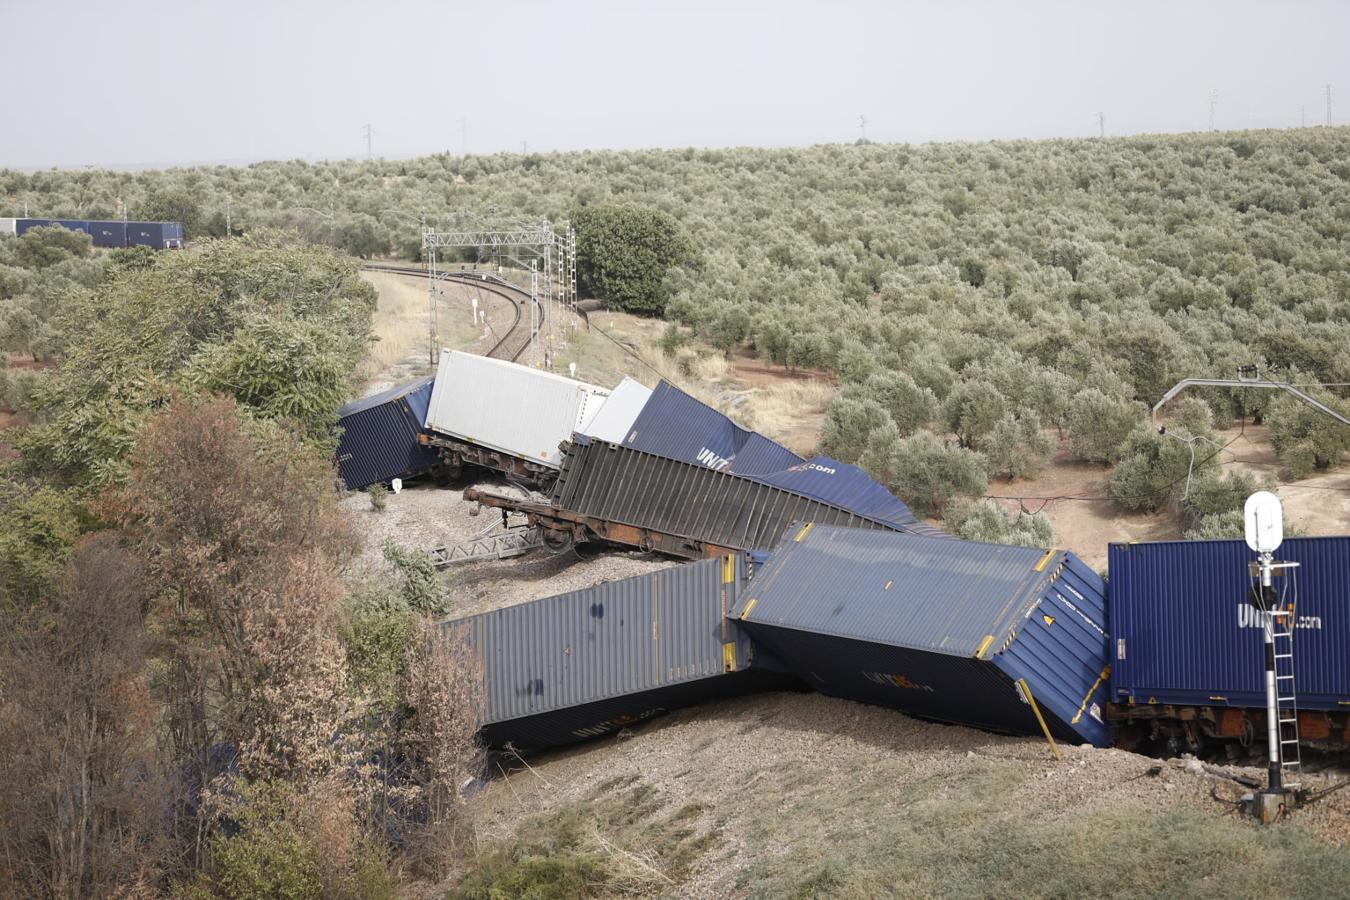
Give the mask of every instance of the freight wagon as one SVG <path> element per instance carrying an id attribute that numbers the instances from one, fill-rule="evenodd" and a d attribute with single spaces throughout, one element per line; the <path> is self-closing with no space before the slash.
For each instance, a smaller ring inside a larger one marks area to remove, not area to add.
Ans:
<path id="1" fill-rule="evenodd" d="M 1265 743 L 1265 707 L 1262 615 L 1247 601 L 1253 582 L 1248 566 L 1257 557 L 1242 540 L 1113 544 L 1109 546 L 1110 624 L 1112 657 L 1110 714 L 1119 727 L 1118 741 L 1127 748 L 1162 741 L 1174 751 L 1197 751 L 1211 742 Z M 1307 743 L 1350 744 L 1350 537 L 1286 538 L 1275 557 L 1301 564 L 1275 578 L 1280 602 L 1294 607 L 1294 669 L 1300 736 Z"/>
<path id="2" fill-rule="evenodd" d="M 910 525 L 884 521 L 750 478 L 577 435 L 564 449 L 561 467 L 548 502 L 528 500 L 477 490 L 465 491 L 465 499 L 526 515 L 530 524 L 544 529 L 548 545 L 556 549 L 591 540 L 610 541 L 692 559 L 738 551 L 772 549 L 792 521 L 812 521 L 866 529 L 925 534 L 933 530 L 920 524 Z"/>
<path id="3" fill-rule="evenodd" d="M 182 224 L 173 222 L 136 222 L 66 219 L 20 218 L 0 221 L 0 233 L 22 235 L 32 228 L 58 226 L 90 235 L 94 246 L 109 248 L 118 248 L 134 246 L 146 246 L 158 249 L 178 249 L 183 245 L 184 235 Z M 8 223 L 13 223 L 12 229 Z"/>
<path id="4" fill-rule="evenodd" d="M 745 578 L 744 562 L 736 555 L 676 567 L 442 623 L 445 639 L 466 641 L 483 676 L 485 707 L 482 737 L 489 746 L 523 751 L 567 744 L 608 734 L 678 708 L 711 699 L 798 685 L 795 679 L 755 665 L 755 651 L 741 629 L 726 616 L 736 604 Z"/>
<path id="5" fill-rule="evenodd" d="M 426 442 L 439 452 L 446 466 L 453 469 L 467 463 L 497 470 L 532 484 L 549 485 L 556 476 L 562 460 L 559 445 L 577 431 L 585 431 L 611 393 L 606 389 L 515 363 L 449 350 L 442 352 L 426 419 Z"/>

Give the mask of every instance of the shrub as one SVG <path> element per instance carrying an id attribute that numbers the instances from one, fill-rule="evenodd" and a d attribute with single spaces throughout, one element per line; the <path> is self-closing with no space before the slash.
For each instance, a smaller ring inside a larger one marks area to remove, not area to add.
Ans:
<path id="1" fill-rule="evenodd" d="M 1031 514 L 1022 509 L 1014 517 L 992 501 L 985 499 L 965 500 L 952 502 L 944 513 L 944 523 L 953 533 L 966 540 L 1036 548 L 1050 548 L 1055 542 L 1053 527 L 1042 512 Z"/>
<path id="2" fill-rule="evenodd" d="M 1160 435 L 1148 428 L 1140 428 L 1129 437 L 1123 461 L 1112 473 L 1108 481 L 1110 497 L 1122 508 L 1137 511 L 1157 511 L 1171 500 L 1181 497 L 1186 490 L 1188 477 L 1193 487 L 1208 473 L 1218 470 L 1219 464 L 1216 445 L 1200 436 L 1193 437 L 1194 454 L 1186 439 L 1191 437 L 1180 429 L 1167 435 Z"/>
<path id="3" fill-rule="evenodd" d="M 383 512 L 387 507 L 389 490 L 380 483 L 376 483 L 369 486 L 366 491 L 369 499 L 372 510 L 376 512 Z"/>
<path id="4" fill-rule="evenodd" d="M 898 428 L 900 435 L 908 435 L 927 425 L 936 417 L 938 402 L 931 389 L 919 386 L 909 374 L 891 371 L 872 375 L 865 384 L 868 395 L 882 405 Z"/>
<path id="5" fill-rule="evenodd" d="M 1110 463 L 1121 459 L 1126 450 L 1126 442 L 1142 416 L 1142 408 L 1137 404 L 1110 397 L 1098 390 L 1090 388 L 1078 393 L 1070 405 L 1068 417 L 1069 447 L 1074 456 L 1091 462 Z"/>
<path id="6" fill-rule="evenodd" d="M 1242 511 L 1247 498 L 1254 492 L 1270 485 L 1263 485 L 1254 474 L 1233 472 L 1221 477 L 1213 473 L 1192 479 L 1190 488 L 1181 504 L 1184 525 L 1188 528 L 1195 528 L 1210 517 L 1225 516 L 1236 513 L 1240 524 Z"/>
<path id="7" fill-rule="evenodd" d="M 1266 419 L 1272 444 L 1278 457 L 1289 469 L 1295 480 L 1306 477 L 1316 470 L 1323 470 L 1339 464 L 1346 451 L 1350 449 L 1350 426 L 1346 426 L 1326 415 L 1291 398 L 1282 397 L 1271 403 Z M 1338 404 L 1324 391 L 1313 390 L 1314 396 L 1335 409 Z"/>
<path id="8" fill-rule="evenodd" d="M 964 448 L 949 446 L 928 431 L 921 431 L 902 439 L 894 445 L 888 467 L 893 474 L 889 485 L 894 493 L 922 515 L 930 515 L 940 512 L 950 499 L 959 495 L 978 496 L 987 488 L 986 459 L 982 454 Z"/>
<path id="9" fill-rule="evenodd" d="M 821 445 L 824 452 L 842 461 L 851 463 L 859 459 L 866 448 L 869 437 L 875 430 L 894 424 L 885 409 L 877 401 L 870 398 L 859 398 L 841 393 L 831 405 L 824 422 Z"/>
<path id="10" fill-rule="evenodd" d="M 962 448 L 981 449 L 985 439 L 1007 412 L 1007 403 L 1002 394 L 990 384 L 976 381 L 966 381 L 957 385 L 947 397 L 944 408 L 949 428 L 957 437 Z"/>
<path id="11" fill-rule="evenodd" d="M 1054 442 L 1042 429 L 1039 420 L 1034 413 L 1024 412 L 1021 418 L 1016 418 L 1010 413 L 1004 415 L 985 439 L 984 451 L 988 459 L 993 474 L 1004 474 L 1011 479 L 1024 477 L 1035 474 L 1054 450 Z"/>

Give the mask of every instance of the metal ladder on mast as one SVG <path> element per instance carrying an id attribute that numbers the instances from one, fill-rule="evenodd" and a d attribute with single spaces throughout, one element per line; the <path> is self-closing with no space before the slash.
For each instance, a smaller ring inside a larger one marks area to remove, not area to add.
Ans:
<path id="1" fill-rule="evenodd" d="M 1294 637 L 1295 619 L 1292 604 L 1280 609 L 1274 609 L 1268 612 L 1273 648 L 1276 695 L 1276 738 L 1278 742 L 1278 755 L 1282 778 L 1287 789 L 1299 786 L 1286 780 L 1293 775 L 1301 768 L 1301 757 L 1294 664 Z"/>

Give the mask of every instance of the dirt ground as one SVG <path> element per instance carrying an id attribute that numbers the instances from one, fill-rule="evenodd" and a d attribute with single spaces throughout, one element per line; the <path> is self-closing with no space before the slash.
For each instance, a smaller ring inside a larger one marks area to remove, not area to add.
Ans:
<path id="1" fill-rule="evenodd" d="M 974 804 L 982 818 L 1044 825 L 1133 811 L 1142 817 L 1192 809 L 1215 819 L 1241 821 L 1235 803 L 1246 789 L 1187 760 L 1160 761 L 1120 750 L 1060 745 L 1062 760 L 1056 762 L 1044 740 L 1003 736 L 917 720 L 893 711 L 812 694 L 770 693 L 706 704 L 646 723 L 635 730 L 513 765 L 506 761 L 469 808 L 480 842 L 508 838 L 524 817 L 592 801 L 611 783 L 646 785 L 670 809 L 703 810 L 689 828 L 711 834 L 710 848 L 675 893 L 680 896 L 733 897 L 749 894 L 757 878 L 795 867 L 798 857 L 844 856 L 920 803 L 953 791 L 952 800 Z M 1293 815 L 1285 826 L 1338 846 L 1350 843 L 1350 791 L 1342 791 Z M 1336 783 L 1339 776 L 1312 776 L 1303 779 L 1314 790 Z M 1226 771 L 1258 777 L 1260 770 L 1231 768 Z"/>

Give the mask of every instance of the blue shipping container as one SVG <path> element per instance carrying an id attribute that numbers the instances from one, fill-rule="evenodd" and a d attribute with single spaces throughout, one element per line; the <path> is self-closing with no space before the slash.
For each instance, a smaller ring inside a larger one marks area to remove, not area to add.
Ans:
<path id="1" fill-rule="evenodd" d="M 337 460 L 340 477 L 348 489 L 357 490 L 376 483 L 385 483 L 397 477 L 406 478 L 427 472 L 436 464 L 438 458 L 434 450 L 420 442 L 434 381 L 433 377 L 423 377 L 351 403 L 339 410 L 338 425 L 342 430 L 337 451 Z"/>
<path id="2" fill-rule="evenodd" d="M 739 427 L 728 417 L 663 380 L 657 386 L 632 425 L 623 446 L 682 461 L 700 464 L 716 470 L 748 475 L 780 471 L 804 462 L 801 457 L 756 433 Z"/>
<path id="3" fill-rule="evenodd" d="M 805 495 L 840 507 L 878 521 L 899 527 L 916 525 L 920 521 L 907 506 L 859 468 L 825 456 L 818 456 L 782 471 L 752 476 L 754 480 Z M 932 528 L 934 534 L 942 534 L 938 529 Z"/>
<path id="4" fill-rule="evenodd" d="M 183 239 L 183 231 L 181 223 L 163 222 L 127 222 L 127 246 L 149 246 L 158 249 L 171 249 L 180 247 Z"/>
<path id="5" fill-rule="evenodd" d="M 804 525 L 786 535 L 746 589 L 734 613 L 757 644 L 811 686 L 830 695 L 897 708 L 921 717 L 1012 733 L 1039 734 L 1040 726 L 1021 684 L 1025 683 L 1052 734 L 1059 739 L 1105 746 L 1111 739 L 1105 719 L 1108 666 L 1104 583 L 1091 569 L 1069 553 L 820 525 Z"/>
<path id="6" fill-rule="evenodd" d="M 127 226 L 125 222 L 115 221 L 91 221 L 89 224 L 93 245 L 98 247 L 121 248 L 126 246 Z"/>
<path id="7" fill-rule="evenodd" d="M 57 224 L 56 220 L 49 219 L 27 218 L 16 219 L 16 228 L 15 233 L 20 236 L 31 229 L 41 227 L 48 227 Z"/>
<path id="8" fill-rule="evenodd" d="M 1248 566 L 1257 556 L 1240 540 L 1112 544 L 1109 548 L 1110 629 L 1112 640 L 1111 696 L 1116 703 L 1265 708 L 1262 618 L 1247 600 L 1252 581 Z M 1274 557 L 1301 564 L 1274 581 L 1285 602 L 1295 602 L 1295 690 L 1300 710 L 1350 711 L 1350 537 L 1286 538 Z"/>

